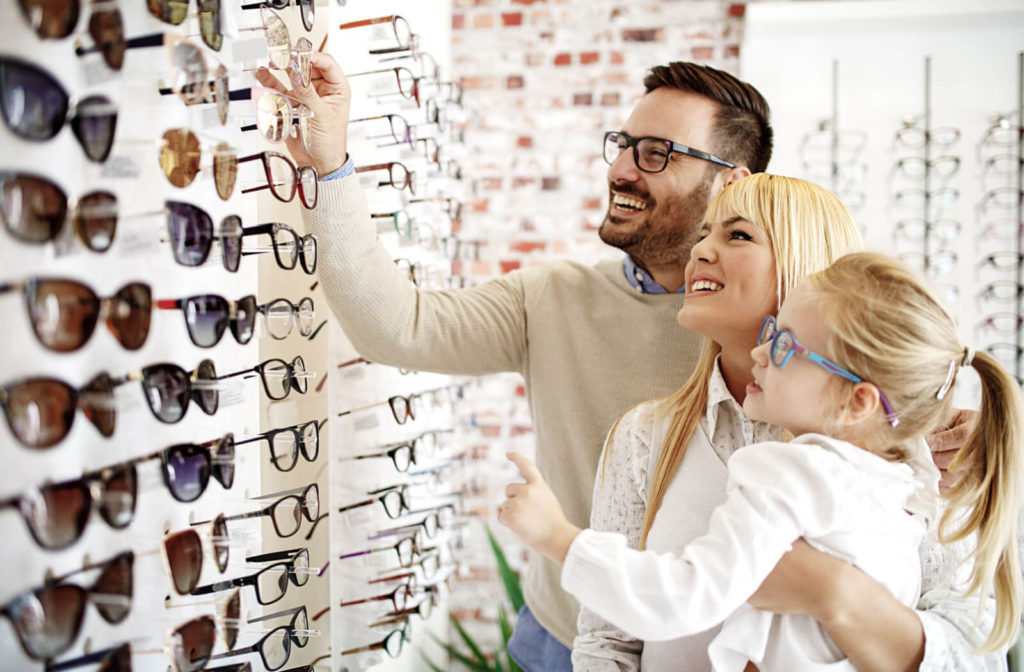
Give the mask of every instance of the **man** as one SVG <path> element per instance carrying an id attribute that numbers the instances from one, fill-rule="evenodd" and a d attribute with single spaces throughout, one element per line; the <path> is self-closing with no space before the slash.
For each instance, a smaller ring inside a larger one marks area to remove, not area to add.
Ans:
<path id="1" fill-rule="evenodd" d="M 622 129 L 605 135 L 610 204 L 599 234 L 604 242 L 626 251 L 625 259 L 588 266 L 568 261 L 517 271 L 465 291 L 418 292 L 379 243 L 345 145 L 351 91 L 339 66 L 327 55 L 314 53 L 312 85 L 304 87 L 294 79 L 291 94 L 314 110 L 309 155 L 292 139 L 288 147 L 299 163 L 312 163 L 322 177 L 317 210 L 306 212 L 307 223 L 320 239 L 319 277 L 334 313 L 356 350 L 369 360 L 398 367 L 466 375 L 515 370 L 523 375 L 535 426 L 537 464 L 574 525 L 587 526 L 596 466 L 606 433 L 617 418 L 636 403 L 675 391 L 691 373 L 699 351 L 699 337 L 677 326 L 674 317 L 682 305 L 682 272 L 709 200 L 727 185 L 767 166 L 773 144 L 767 103 L 753 87 L 726 73 L 688 62 L 655 67 L 644 81 L 647 90 Z M 541 557 L 531 557 L 524 583 L 527 606 L 520 614 L 509 651 L 524 670 L 571 670 L 570 649 L 576 630 L 577 604 L 559 588 L 559 567 Z M 781 589 L 770 596 L 779 609 L 800 609 L 805 603 L 789 602 Z M 283 89 L 268 71 L 256 75 L 263 85 Z M 919 623 L 910 611 L 910 628 Z"/>

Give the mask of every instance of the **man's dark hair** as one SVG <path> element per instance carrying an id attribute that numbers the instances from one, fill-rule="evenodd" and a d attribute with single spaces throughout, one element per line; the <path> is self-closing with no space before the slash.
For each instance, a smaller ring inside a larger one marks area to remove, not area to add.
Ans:
<path id="1" fill-rule="evenodd" d="M 718 109 L 712 134 L 713 147 L 707 150 L 737 165 L 745 165 L 754 173 L 765 172 L 772 153 L 773 133 L 770 123 L 770 111 L 767 101 L 753 86 L 725 72 L 699 64 L 678 61 L 652 68 L 643 81 L 647 93 L 662 87 L 689 92 L 707 97 L 717 104 Z"/>

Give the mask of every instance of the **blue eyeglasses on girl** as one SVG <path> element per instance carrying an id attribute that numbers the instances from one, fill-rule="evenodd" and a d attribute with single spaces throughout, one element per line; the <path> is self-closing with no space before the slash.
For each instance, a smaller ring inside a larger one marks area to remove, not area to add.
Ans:
<path id="1" fill-rule="evenodd" d="M 771 342 L 770 359 L 773 364 L 781 368 L 790 360 L 794 352 L 807 356 L 811 361 L 828 371 L 855 383 L 864 382 L 862 378 L 816 353 L 800 345 L 792 332 L 786 329 L 778 330 L 774 315 L 767 315 L 763 321 L 758 338 L 758 346 Z M 887 416 L 888 423 L 894 428 L 899 425 L 899 419 L 883 392 L 879 388 L 879 397 Z"/>

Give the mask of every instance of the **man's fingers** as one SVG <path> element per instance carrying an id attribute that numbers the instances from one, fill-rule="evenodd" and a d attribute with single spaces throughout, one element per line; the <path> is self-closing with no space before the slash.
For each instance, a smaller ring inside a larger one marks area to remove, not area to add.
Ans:
<path id="1" fill-rule="evenodd" d="M 506 485 L 505 494 L 506 498 L 511 499 L 515 497 L 519 492 L 520 488 L 525 484 L 519 483 L 510 483 Z"/>
<path id="2" fill-rule="evenodd" d="M 539 472 L 533 462 L 523 455 L 514 451 L 512 451 L 507 454 L 509 460 L 516 464 L 527 483 L 531 483 L 543 480 Z"/>
<path id="3" fill-rule="evenodd" d="M 256 71 L 255 78 L 260 84 L 266 88 L 273 89 L 281 93 L 288 94 L 290 93 L 288 88 L 282 83 L 266 68 L 260 68 Z"/>
<path id="4" fill-rule="evenodd" d="M 340 66 L 337 62 L 331 55 L 320 52 L 312 53 L 311 66 L 313 79 L 323 79 L 327 84 L 338 85 L 347 85 L 347 80 Z"/>

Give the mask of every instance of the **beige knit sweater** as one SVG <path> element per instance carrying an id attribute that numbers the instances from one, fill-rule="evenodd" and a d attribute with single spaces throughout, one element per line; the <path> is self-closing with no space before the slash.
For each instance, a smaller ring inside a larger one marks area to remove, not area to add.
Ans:
<path id="1" fill-rule="evenodd" d="M 574 525 L 588 526 L 594 479 L 605 436 L 615 421 L 635 404 L 676 391 L 694 367 L 699 351 L 699 336 L 678 326 L 675 317 L 683 301 L 681 294 L 645 295 L 633 289 L 624 277 L 621 262 L 606 261 L 590 266 L 565 260 L 515 272 L 467 290 L 418 291 L 399 270 L 377 238 L 361 185 L 354 176 L 320 183 L 318 208 L 305 214 L 307 226 L 319 238 L 319 278 L 336 319 L 360 355 L 375 362 L 417 370 L 474 375 L 507 371 L 522 373 L 534 424 L 537 463 Z M 575 636 L 578 604 L 560 588 L 560 569 L 538 554 L 530 559 L 524 583 L 526 601 L 540 623 L 569 648 Z"/>

